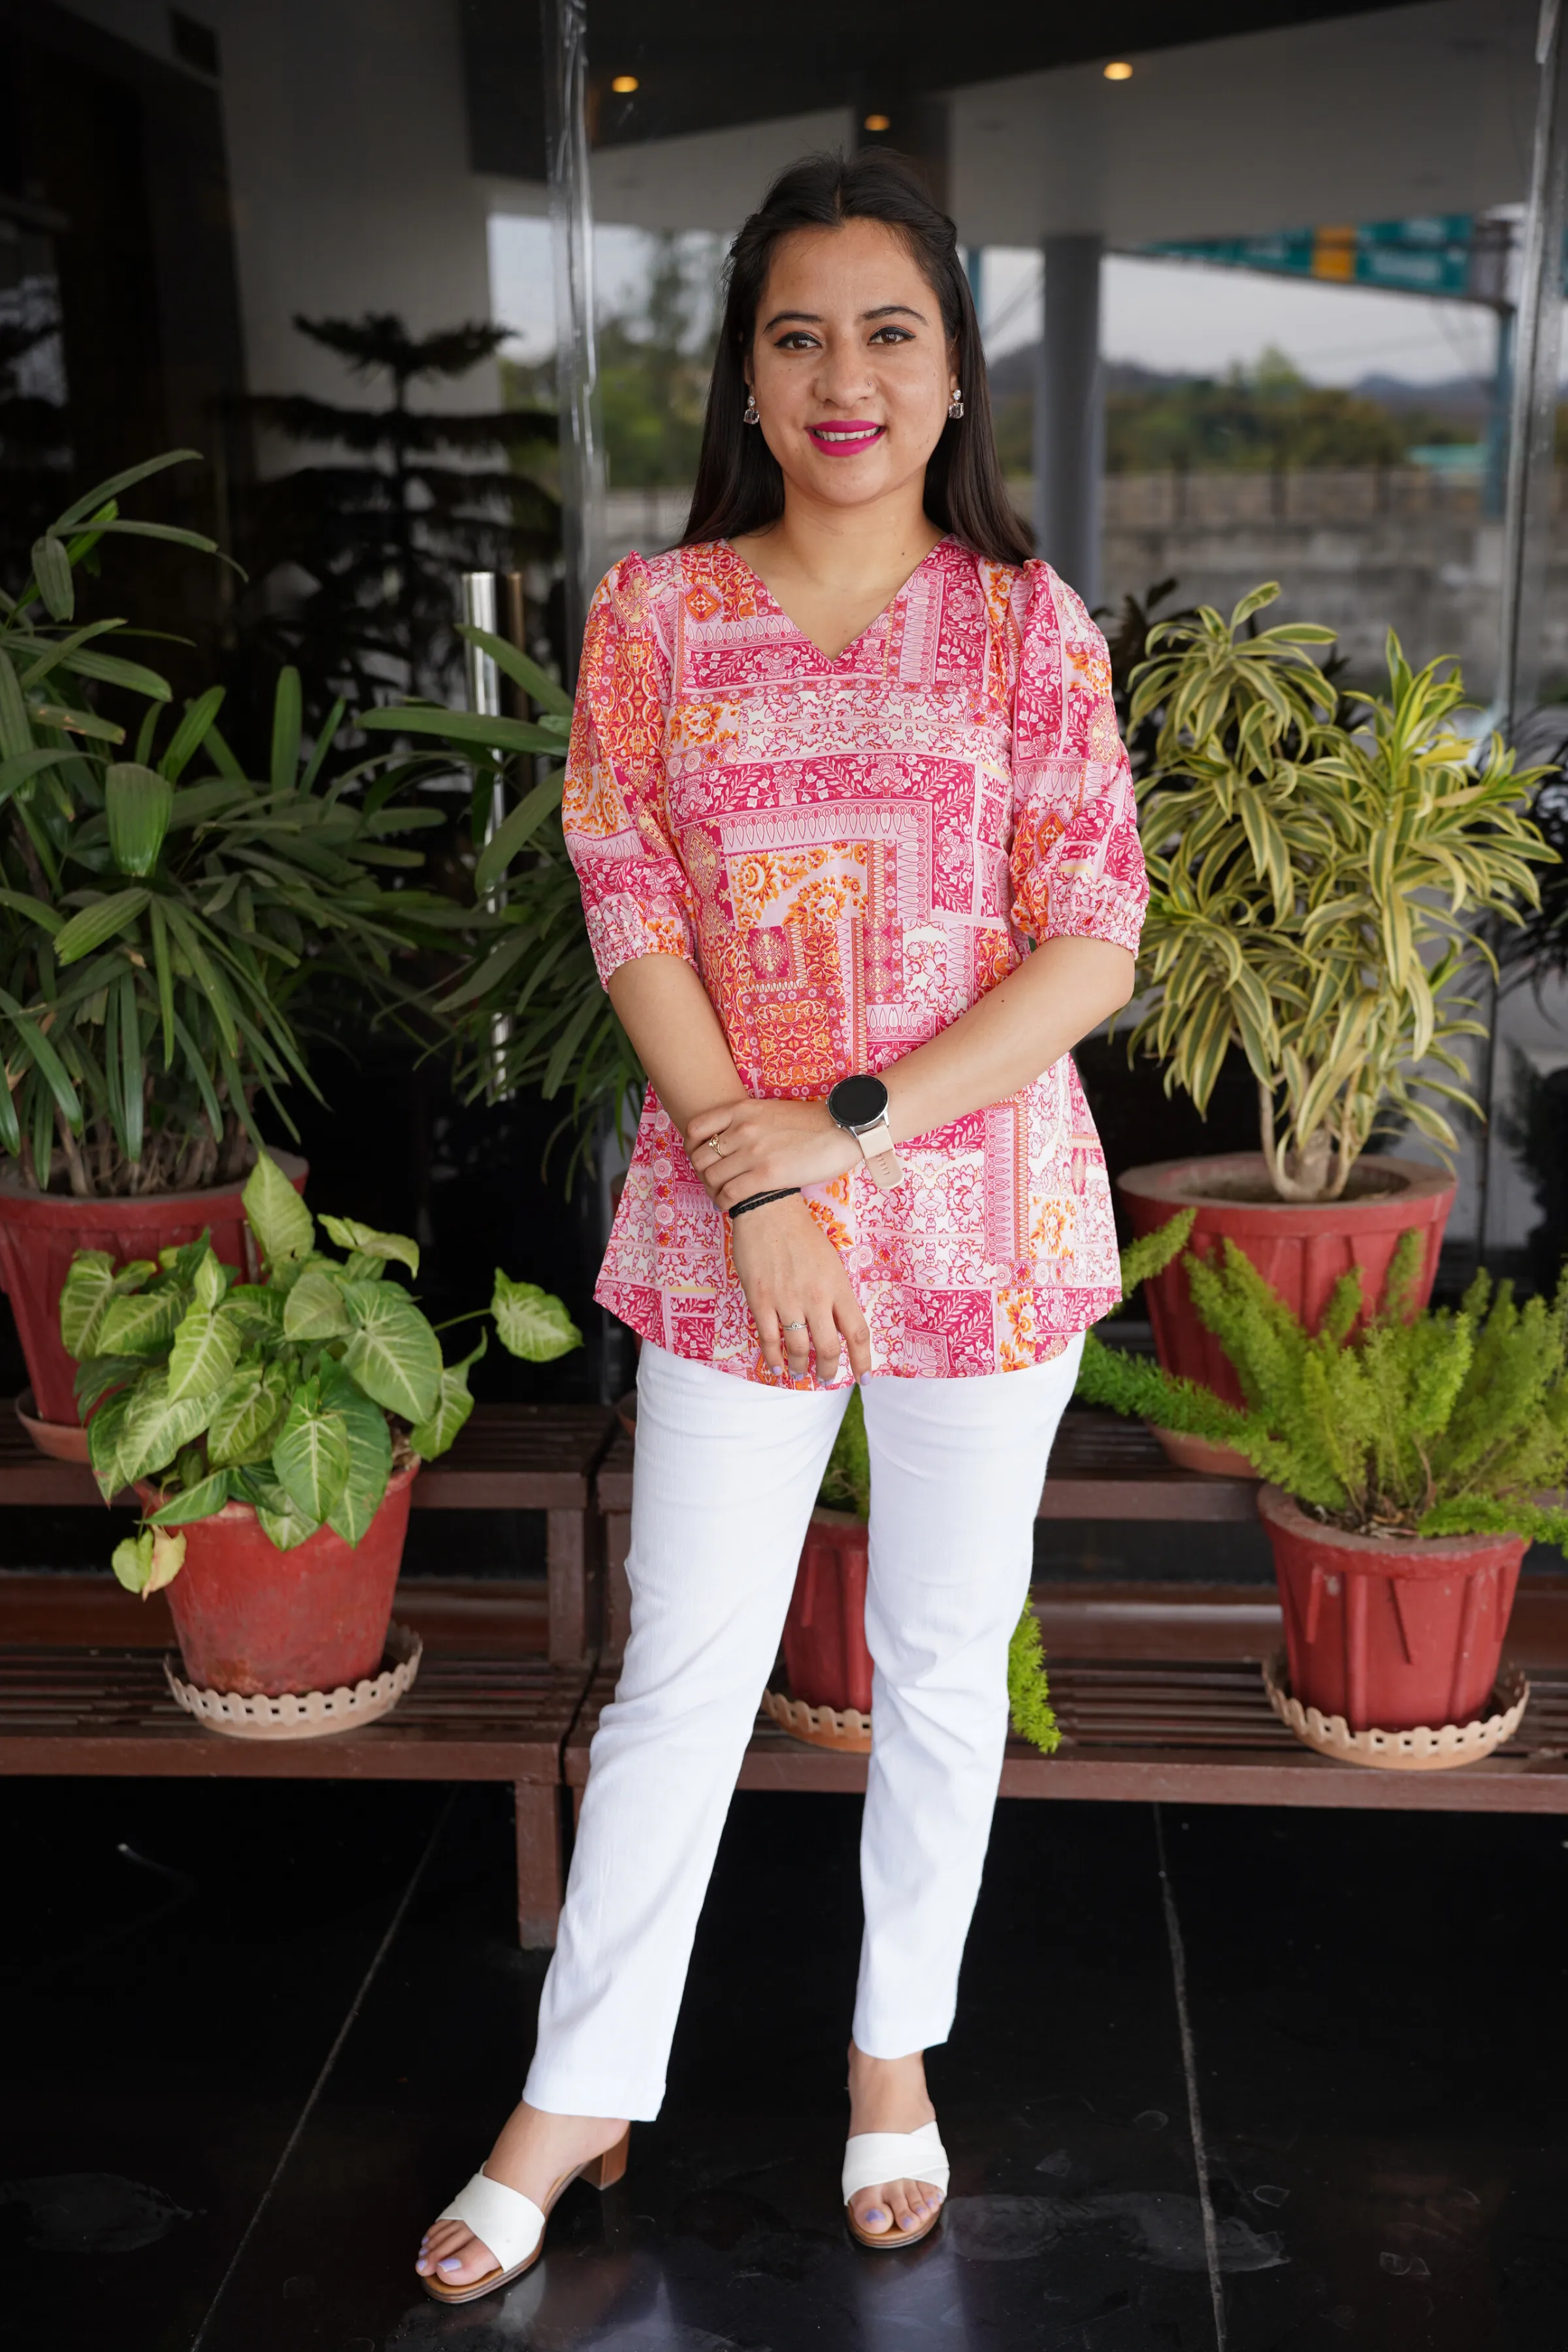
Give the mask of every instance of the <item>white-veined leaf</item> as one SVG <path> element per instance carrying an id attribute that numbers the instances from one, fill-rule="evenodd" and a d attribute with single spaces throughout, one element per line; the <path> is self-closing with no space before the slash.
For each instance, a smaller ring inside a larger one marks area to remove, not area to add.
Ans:
<path id="1" fill-rule="evenodd" d="M 157 1290 L 117 1295 L 108 1303 L 95 1336 L 95 1352 L 152 1357 L 161 1353 L 171 1341 L 189 1302 L 183 1288 L 173 1284 Z"/>
<path id="2" fill-rule="evenodd" d="M 501 1340 L 510 1353 L 530 1361 L 551 1361 L 582 1344 L 582 1335 L 562 1301 L 535 1284 L 514 1281 L 498 1267 L 490 1308 Z"/>
<path id="3" fill-rule="evenodd" d="M 344 1295 L 355 1328 L 342 1359 L 342 1368 L 376 1403 L 413 1423 L 424 1421 L 435 1410 L 442 1370 L 439 1343 L 428 1322 L 405 1291 L 395 1282 L 361 1282 L 346 1285 Z"/>
<path id="4" fill-rule="evenodd" d="M 420 1266 L 417 1243 L 405 1236 L 382 1233 L 356 1220 L 323 1214 L 319 1221 L 329 1237 L 342 1248 L 380 1260 L 399 1262 L 416 1276 Z"/>
<path id="5" fill-rule="evenodd" d="M 342 1418 L 349 1444 L 350 1467 L 344 1487 L 327 1520 L 331 1528 L 353 1547 L 356 1547 L 367 1530 L 386 1493 L 392 1467 L 391 1433 L 384 1410 L 364 1394 L 340 1366 L 329 1361 L 321 1370 L 322 1403 Z"/>
<path id="6" fill-rule="evenodd" d="M 351 1464 L 348 1436 L 342 1414 L 322 1406 L 319 1381 L 310 1381 L 294 1396 L 272 1454 L 271 1465 L 276 1478 L 298 1512 L 318 1524 L 326 1519 L 344 1491 Z"/>
<path id="7" fill-rule="evenodd" d="M 229 1484 L 226 1470 L 218 1469 L 195 1484 L 183 1490 L 149 1515 L 148 1525 L 157 1527 L 185 1525 L 213 1516 L 225 1507 L 229 1498 Z"/>
<path id="8" fill-rule="evenodd" d="M 194 1305 L 186 1311 L 174 1334 L 168 1362 L 168 1393 L 171 1402 L 192 1395 L 210 1401 L 227 1386 L 239 1357 L 242 1338 L 236 1324 L 224 1309 Z"/>
<path id="9" fill-rule="evenodd" d="M 321 1341 L 347 1336 L 352 1328 L 342 1285 L 320 1266 L 307 1265 L 288 1293 L 283 1306 L 282 1328 L 285 1339 L 300 1341 Z"/>
<path id="10" fill-rule="evenodd" d="M 481 1333 L 478 1346 L 459 1363 L 443 1368 L 439 1394 L 434 1413 L 412 1429 L 409 1442 L 415 1453 L 423 1460 L 431 1460 L 448 1449 L 472 1412 L 473 1401 L 468 1386 L 468 1368 L 485 1353 L 487 1335 Z"/>
<path id="11" fill-rule="evenodd" d="M 242 1197 L 248 1221 L 268 1265 L 305 1257 L 311 1249 L 314 1234 L 313 1220 L 297 1191 L 274 1159 L 261 1150 L 245 1186 Z"/>
<path id="12" fill-rule="evenodd" d="M 236 1468 L 268 1460 L 289 1408 L 281 1366 L 242 1365 L 214 1408 L 207 1428 L 207 1455 L 212 1465 Z"/>

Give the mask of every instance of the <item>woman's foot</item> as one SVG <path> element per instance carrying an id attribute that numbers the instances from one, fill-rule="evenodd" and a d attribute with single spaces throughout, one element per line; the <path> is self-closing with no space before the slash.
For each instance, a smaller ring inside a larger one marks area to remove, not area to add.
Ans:
<path id="1" fill-rule="evenodd" d="M 624 2120 L 560 2116 L 535 2109 L 523 2101 L 514 2109 L 482 2168 L 487 2176 L 526 2196 L 543 2210 L 557 2181 L 616 2145 L 627 2127 Z M 424 2235 L 416 2266 L 416 2273 L 447 2287 L 468 2286 L 499 2266 L 489 2249 L 461 2221 L 437 2220 Z"/>
<path id="2" fill-rule="evenodd" d="M 849 2137 L 868 2133 L 911 2133 L 935 2120 L 935 2112 L 926 2089 L 922 2052 L 890 2060 L 869 2057 L 851 2042 L 848 2054 L 848 2084 L 850 2098 Z M 903 2178 L 857 2191 L 848 2203 L 858 2225 L 871 2234 L 913 2231 L 928 2221 L 942 2201 L 942 2189 L 931 2183 Z"/>

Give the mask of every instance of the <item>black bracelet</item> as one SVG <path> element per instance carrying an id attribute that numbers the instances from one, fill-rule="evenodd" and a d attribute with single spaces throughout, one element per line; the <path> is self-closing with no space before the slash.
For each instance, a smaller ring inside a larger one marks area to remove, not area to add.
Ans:
<path id="1" fill-rule="evenodd" d="M 762 1205 L 788 1197 L 797 1196 L 801 1188 L 792 1187 L 780 1190 L 759 1192 L 734 1205 L 727 1213 L 731 1220 L 747 1212 Z"/>

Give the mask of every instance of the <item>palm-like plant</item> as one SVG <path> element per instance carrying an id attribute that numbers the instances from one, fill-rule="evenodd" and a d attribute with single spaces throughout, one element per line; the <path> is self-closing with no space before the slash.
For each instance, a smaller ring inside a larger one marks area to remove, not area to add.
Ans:
<path id="1" fill-rule="evenodd" d="M 1516 923 L 1540 895 L 1532 866 L 1555 856 L 1525 812 L 1541 770 L 1520 770 L 1495 735 L 1480 751 L 1455 723 L 1463 683 L 1441 660 L 1414 671 L 1390 633 L 1388 695 L 1340 695 L 1306 649 L 1332 641 L 1329 629 L 1300 623 L 1248 633 L 1248 624 L 1279 592 L 1268 583 L 1239 602 L 1227 623 L 1213 607 L 1152 630 L 1152 656 L 1134 677 L 1131 724 L 1160 716 L 1154 759 L 1138 791 L 1152 892 L 1140 963 L 1146 989 L 1131 1043 L 1165 1060 L 1167 1088 L 1179 1085 L 1205 1110 L 1230 1046 L 1242 1048 L 1258 1083 L 1261 1147 L 1274 1190 L 1286 1200 L 1337 1199 L 1381 1119 L 1408 1123 L 1447 1152 L 1457 1141 L 1443 1102 L 1477 1111 L 1459 1041 L 1483 1033 L 1466 986 L 1493 957 L 1482 927 L 1488 917 Z"/>
<path id="2" fill-rule="evenodd" d="M 564 748 L 574 709 L 571 695 L 514 646 L 489 632 L 463 624 L 458 634 L 485 652 L 532 702 L 538 717 L 531 721 L 413 703 L 363 711 L 355 723 L 365 731 L 434 739 L 442 748 L 432 759 L 390 769 L 387 773 L 416 781 L 422 766 L 448 772 L 455 758 L 471 772 L 477 908 L 451 919 L 466 935 L 466 962 L 432 1008 L 459 1045 L 459 1068 L 470 1097 L 498 1098 L 523 1087 L 536 1087 L 546 1100 L 567 1097 L 562 1126 L 576 1134 L 567 1175 L 589 1149 L 602 1118 L 622 1119 L 629 1094 L 645 1080 L 641 1066 L 598 980 L 561 821 Z M 498 790 L 506 814 L 494 824 Z"/>
<path id="3" fill-rule="evenodd" d="M 0 1148 L 35 1190 L 63 1181 L 79 1196 L 189 1190 L 240 1173 L 258 1141 L 253 1104 L 262 1095 L 293 1132 L 278 1089 L 309 1078 L 289 1013 L 303 985 L 334 963 L 383 971 L 418 923 L 426 894 L 384 889 L 380 872 L 422 862 L 392 837 L 439 816 L 389 807 L 386 783 L 352 796 L 358 770 L 325 778 L 342 705 L 304 755 L 298 674 L 285 669 L 277 685 L 269 776 L 247 779 L 218 729 L 221 688 L 191 702 L 158 742 L 173 698 L 162 676 L 104 647 L 126 631 L 121 618 L 76 625 L 76 572 L 106 533 L 171 539 L 212 553 L 213 543 L 189 532 L 121 518 L 119 493 L 194 452 L 175 452 L 133 468 L 74 502 L 36 545 L 32 577 L 0 609 L 0 1032 L 9 1084 L 0 1087 Z M 142 706 L 127 758 L 128 728 L 86 704 L 82 685 L 109 689 Z"/>

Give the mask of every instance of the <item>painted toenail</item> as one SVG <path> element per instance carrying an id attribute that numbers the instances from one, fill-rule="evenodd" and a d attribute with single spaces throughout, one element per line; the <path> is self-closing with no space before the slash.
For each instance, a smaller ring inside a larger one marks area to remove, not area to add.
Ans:
<path id="1" fill-rule="evenodd" d="M 881 2210 L 874 2208 L 868 2210 L 864 2217 L 865 2222 L 868 2225 L 882 2221 L 886 2218 Z"/>
<path id="2" fill-rule="evenodd" d="M 449 2272 L 458 2270 L 461 2266 L 461 2257 L 449 2257 L 441 2260 L 439 2266 L 442 2270 Z"/>

